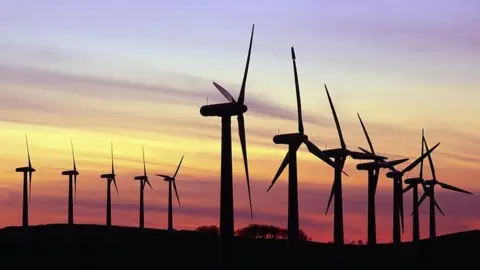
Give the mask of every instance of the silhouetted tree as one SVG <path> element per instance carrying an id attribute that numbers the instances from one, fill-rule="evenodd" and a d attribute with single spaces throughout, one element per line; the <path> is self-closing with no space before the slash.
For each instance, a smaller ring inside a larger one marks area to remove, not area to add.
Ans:
<path id="1" fill-rule="evenodd" d="M 286 229 L 270 225 L 251 224 L 247 226 L 236 231 L 236 235 L 238 236 L 254 238 L 271 239 L 288 239 L 288 230 Z M 310 241 L 311 239 L 304 231 L 300 230 L 299 237 L 300 241 Z"/>
<path id="2" fill-rule="evenodd" d="M 196 228 L 196 231 L 201 232 L 206 232 L 214 234 L 218 234 L 219 233 L 219 229 L 218 226 L 214 225 L 210 225 L 206 226 L 200 226 Z"/>

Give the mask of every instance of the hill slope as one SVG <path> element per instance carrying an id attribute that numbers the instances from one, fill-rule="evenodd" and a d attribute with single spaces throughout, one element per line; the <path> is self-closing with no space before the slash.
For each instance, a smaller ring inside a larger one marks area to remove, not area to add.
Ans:
<path id="1" fill-rule="evenodd" d="M 192 231 L 179 231 L 169 234 L 165 230 L 116 227 L 109 228 L 97 225 L 80 225 L 50 224 L 30 227 L 26 229 L 19 227 L 8 227 L 0 230 L 0 254 L 2 265 L 9 264 L 18 268 L 33 265 L 37 267 L 72 266 L 89 267 L 95 269 L 104 265 L 110 268 L 114 265 L 136 267 L 152 267 L 156 269 L 217 269 L 218 249 L 218 240 L 217 235 Z M 300 248 L 302 265 L 297 269 L 334 269 L 334 265 L 342 263 L 345 269 L 428 269 L 450 269 L 454 264 L 456 269 L 475 267 L 480 246 L 480 231 L 468 231 L 439 237 L 435 241 L 423 240 L 417 245 L 405 243 L 397 247 L 389 244 L 381 244 L 373 249 L 356 245 L 348 245 L 340 250 L 329 244 L 310 242 L 302 244 Z M 236 255 L 237 269 L 286 269 L 286 240 L 249 239 L 236 237 Z"/>

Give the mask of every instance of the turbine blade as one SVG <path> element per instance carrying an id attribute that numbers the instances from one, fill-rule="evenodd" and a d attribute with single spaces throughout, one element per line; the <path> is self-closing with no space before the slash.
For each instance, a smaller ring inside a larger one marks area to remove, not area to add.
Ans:
<path id="1" fill-rule="evenodd" d="M 238 99 L 238 103 L 243 105 L 244 103 L 245 92 L 246 84 L 248 73 L 249 66 L 251 54 L 253 39 L 255 25 L 253 23 L 252 27 L 248 53 L 246 63 L 244 74 L 242 81 L 242 84 Z"/>
<path id="2" fill-rule="evenodd" d="M 176 180 L 173 180 L 173 184 L 174 190 L 179 206 L 180 208 L 181 206 L 179 196 L 176 185 Z"/>
<path id="3" fill-rule="evenodd" d="M 73 166 L 73 170 L 76 171 L 76 163 L 75 159 L 74 150 L 73 142 L 71 139 L 71 148 L 72 152 Z"/>
<path id="4" fill-rule="evenodd" d="M 179 170 L 183 160 L 184 156 L 183 154 L 181 158 L 181 159 L 174 174 L 172 178 L 175 178 L 178 173 Z"/>
<path id="5" fill-rule="evenodd" d="M 334 194 L 334 193 L 335 179 L 332 185 L 332 188 L 330 194 L 327 206 L 325 213 L 325 215 L 327 215 L 332 201 Z"/>
<path id="6" fill-rule="evenodd" d="M 374 179 L 373 192 L 374 196 L 376 193 L 379 177 L 379 171 L 381 170 L 377 169 L 375 170 L 374 171 Z"/>
<path id="7" fill-rule="evenodd" d="M 357 111 L 357 115 L 358 117 L 363 130 L 368 143 L 371 151 L 371 153 L 375 155 L 375 151 L 374 150 L 373 145 L 367 131 L 365 126 L 358 112 Z"/>
<path id="8" fill-rule="evenodd" d="M 430 153 L 428 155 L 428 159 L 430 167 L 433 180 L 436 181 L 436 174 L 434 166 L 433 160 Z M 429 149 L 425 137 L 422 138 L 424 144 L 427 151 L 428 153 Z"/>
<path id="9" fill-rule="evenodd" d="M 152 190 L 153 190 L 153 188 L 150 183 L 148 179 L 145 180 L 145 181 Z"/>
<path id="10" fill-rule="evenodd" d="M 428 194 L 426 193 L 424 193 L 420 199 L 418 203 L 418 207 L 417 205 L 418 208 L 426 198 Z"/>
<path id="11" fill-rule="evenodd" d="M 253 218 L 253 212 L 251 196 L 250 182 L 248 165 L 247 152 L 246 140 L 245 125 L 243 113 L 237 116 L 238 124 L 238 128 L 240 141 L 243 155 L 243 158 L 246 176 L 246 180 L 249 199 L 250 210 L 251 218 Z"/>
<path id="12" fill-rule="evenodd" d="M 232 95 L 223 87 L 215 82 L 213 82 L 213 84 L 219 91 L 230 103 L 234 103 L 236 102 Z"/>
<path id="13" fill-rule="evenodd" d="M 438 204 L 434 199 L 433 202 L 435 206 L 444 217 L 445 215 L 444 213 Z"/>
<path id="14" fill-rule="evenodd" d="M 146 167 L 145 158 L 144 147 L 142 144 L 142 152 L 143 160 L 144 174 L 145 178 L 147 176 Z"/>
<path id="15" fill-rule="evenodd" d="M 335 122 L 338 133 L 341 146 L 342 149 L 346 149 L 346 145 L 343 137 L 339 121 L 331 98 L 327 87 L 325 83 L 324 85 L 327 95 L 330 105 Z"/>
<path id="16" fill-rule="evenodd" d="M 115 174 L 114 171 L 114 163 L 113 148 L 113 142 L 111 142 L 111 160 L 112 158 L 111 162 L 112 160 L 111 164 L 112 163 L 111 167 L 112 175 Z"/>
<path id="17" fill-rule="evenodd" d="M 348 177 L 351 177 L 344 171 L 341 172 Z"/>
<path id="18" fill-rule="evenodd" d="M 409 160 L 409 158 L 403 158 L 405 159 L 393 160 L 385 162 L 385 166 L 388 167 L 392 167 L 400 164 Z"/>
<path id="19" fill-rule="evenodd" d="M 165 178 L 169 178 L 171 177 L 166 175 L 160 174 L 155 174 L 158 176 Z"/>
<path id="20" fill-rule="evenodd" d="M 417 166 L 421 161 L 422 160 L 426 157 L 430 155 L 430 153 L 434 151 L 440 144 L 441 143 L 437 143 L 432 149 L 428 150 L 428 147 L 427 150 L 423 155 L 418 158 L 408 166 L 404 169 L 403 168 L 402 173 L 405 173 L 411 170 Z"/>
<path id="21" fill-rule="evenodd" d="M 270 190 L 278 179 L 281 174 L 289 163 L 289 152 L 288 150 L 282 162 L 273 179 L 271 183 L 271 184 L 267 190 L 267 193 Z"/>
<path id="22" fill-rule="evenodd" d="M 463 193 L 472 195 L 474 194 L 470 192 L 454 186 L 444 183 L 437 181 L 437 185 L 438 183 L 442 188 L 454 191 Z"/>
<path id="23" fill-rule="evenodd" d="M 116 181 L 115 177 L 113 177 L 112 180 L 116 190 L 117 194 L 118 197 L 119 195 L 119 193 Z"/>
<path id="24" fill-rule="evenodd" d="M 374 154 L 361 147 L 358 147 L 360 150 L 367 154 Z"/>
<path id="25" fill-rule="evenodd" d="M 413 186 L 414 185 L 410 184 L 403 190 L 403 193 L 405 193 L 409 190 L 413 188 Z"/>
<path id="26" fill-rule="evenodd" d="M 296 63 L 296 58 L 295 54 L 294 47 L 291 47 L 291 53 L 293 65 L 296 94 L 297 107 L 298 121 L 298 130 L 300 134 L 304 134 L 303 120 L 302 115 L 301 103 L 300 88 L 299 84 L 297 68 Z"/>
<path id="27" fill-rule="evenodd" d="M 422 158 L 420 165 L 420 167 L 419 178 L 423 179 L 423 171 L 424 161 Z M 423 140 L 424 142 L 424 129 L 422 129 L 422 136 L 421 155 L 425 154 L 424 153 L 424 145 Z"/>
<path id="28" fill-rule="evenodd" d="M 30 168 L 32 167 L 31 163 L 31 159 L 29 149 L 28 138 L 26 134 L 25 135 L 26 145 L 27 151 L 28 163 L 28 167 Z"/>
<path id="29" fill-rule="evenodd" d="M 307 147 L 308 151 L 332 167 L 335 168 L 335 165 L 333 161 L 328 157 L 323 154 L 323 153 L 317 146 L 307 139 L 305 139 L 304 142 Z"/>

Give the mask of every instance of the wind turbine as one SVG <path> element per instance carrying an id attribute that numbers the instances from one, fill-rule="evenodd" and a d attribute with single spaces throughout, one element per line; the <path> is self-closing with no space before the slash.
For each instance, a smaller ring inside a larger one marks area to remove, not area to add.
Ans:
<path id="1" fill-rule="evenodd" d="M 69 170 L 65 171 L 62 172 L 62 175 L 68 175 L 69 179 L 68 210 L 68 222 L 69 226 L 74 224 L 74 220 L 73 197 L 73 193 L 75 193 L 75 202 L 76 200 L 76 189 L 77 177 L 79 174 L 76 167 L 75 156 L 74 154 L 73 141 L 71 141 L 71 146 L 73 162 L 73 170 Z M 72 182 L 73 179 L 73 184 Z M 73 185 L 73 190 L 72 188 Z"/>
<path id="2" fill-rule="evenodd" d="M 106 214 L 106 226 L 111 226 L 112 224 L 111 211 L 111 187 L 112 181 L 114 185 L 117 193 L 117 195 L 119 195 L 115 177 L 116 177 L 114 169 L 113 152 L 113 143 L 111 143 L 111 160 L 112 158 L 111 167 L 111 173 L 107 174 L 102 174 L 100 177 L 103 179 L 107 179 L 107 193 Z"/>
<path id="3" fill-rule="evenodd" d="M 418 207 L 424 201 L 427 195 L 430 197 L 430 205 L 429 210 L 430 222 L 429 226 L 430 238 L 433 239 L 436 237 L 436 230 L 435 209 L 436 206 L 444 216 L 443 212 L 435 201 L 435 186 L 438 185 L 444 189 L 450 190 L 462 193 L 473 195 L 473 193 L 445 183 L 441 182 L 437 180 L 433 161 L 426 141 L 425 137 L 423 137 L 423 142 L 427 151 L 432 177 L 433 179 L 425 181 L 425 184 L 429 186 L 428 191 L 423 194 L 418 204 Z"/>
<path id="4" fill-rule="evenodd" d="M 183 160 L 184 156 L 182 155 L 181 159 L 173 176 L 169 176 L 161 174 L 156 174 L 156 175 L 164 178 L 164 181 L 167 181 L 169 185 L 168 194 L 168 231 L 171 232 L 173 231 L 173 217 L 172 196 L 172 183 L 174 188 L 175 194 L 180 208 L 180 202 L 178 193 L 176 185 L 176 177 L 178 173 Z"/>
<path id="5" fill-rule="evenodd" d="M 377 160 L 373 162 L 363 163 L 357 164 L 357 170 L 366 170 L 368 173 L 368 241 L 368 245 L 376 245 L 376 225 L 375 202 L 375 196 L 379 177 L 379 173 L 380 169 L 390 168 L 397 165 L 402 163 L 408 160 L 408 158 L 403 159 L 388 161 L 383 159 Z M 359 148 L 366 153 L 376 154 L 373 145 L 369 136 L 366 128 L 359 114 L 357 113 L 359 120 L 363 130 L 371 152 L 369 152 L 359 146 Z"/>
<path id="6" fill-rule="evenodd" d="M 284 144 L 288 145 L 288 151 L 272 181 L 272 182 L 267 191 L 268 192 L 273 186 L 287 165 L 289 166 L 288 191 L 288 237 L 287 241 L 289 260 L 292 269 L 298 266 L 296 262 L 299 237 L 299 224 L 298 201 L 297 159 L 297 151 L 303 142 L 305 144 L 310 152 L 323 161 L 333 167 L 334 167 L 333 161 L 323 155 L 322 151 L 316 146 L 308 140 L 308 136 L 304 132 L 302 116 L 300 91 L 296 63 L 296 58 L 294 49 L 292 46 L 291 52 L 294 74 L 297 104 L 298 124 L 298 132 L 294 133 L 280 134 L 273 137 L 273 142 L 276 144 Z"/>
<path id="7" fill-rule="evenodd" d="M 393 243 L 397 244 L 401 243 L 401 230 L 403 231 L 404 226 L 403 207 L 403 175 L 413 169 L 426 157 L 438 147 L 441 143 L 437 143 L 434 147 L 426 152 L 402 170 L 400 171 L 392 167 L 386 176 L 393 179 Z"/>
<path id="8" fill-rule="evenodd" d="M 346 159 L 349 156 L 354 159 L 368 160 L 373 159 L 373 160 L 386 159 L 386 157 L 374 155 L 373 153 L 358 152 L 347 149 L 343 136 L 338 118 L 331 98 L 327 86 L 324 85 L 334 119 L 338 133 L 341 146 L 341 148 L 324 150 L 323 154 L 330 158 L 333 158 L 335 171 L 334 174 L 334 180 L 325 214 L 327 214 L 333 198 L 334 196 L 334 243 L 338 245 L 344 245 L 343 213 L 342 184 L 342 173 Z"/>
<path id="9" fill-rule="evenodd" d="M 219 269 L 226 270 L 234 269 L 234 212 L 233 197 L 232 162 L 231 129 L 231 117 L 237 115 L 238 123 L 239 136 L 241 144 L 246 175 L 247 187 L 249 196 L 250 214 L 253 219 L 253 213 L 251 199 L 249 174 L 248 169 L 245 127 L 244 118 L 243 114 L 249 109 L 244 104 L 246 83 L 250 59 L 255 24 L 252 28 L 248 53 L 243 79 L 239 96 L 237 102 L 225 88 L 214 82 L 214 85 L 228 101 L 227 103 L 205 105 L 200 108 L 201 115 L 205 117 L 221 117 L 222 128 L 221 135 L 221 169 L 220 192 L 220 218 Z"/>
<path id="10" fill-rule="evenodd" d="M 149 184 L 148 185 L 153 191 L 153 188 L 149 182 L 146 170 L 145 156 L 144 151 L 144 147 L 142 146 L 143 166 L 144 170 L 144 174 L 140 176 L 136 176 L 135 175 L 134 180 L 139 180 L 140 184 L 140 203 L 139 224 L 139 228 L 144 228 L 144 192 L 145 184 Z"/>
<path id="11" fill-rule="evenodd" d="M 403 191 L 404 193 L 411 189 L 413 193 L 412 197 L 413 201 L 413 209 L 412 216 L 413 214 L 412 236 L 412 242 L 416 242 L 420 240 L 420 230 L 418 204 L 419 199 L 418 196 L 418 185 L 421 184 L 424 190 L 425 194 L 429 194 L 423 177 L 423 166 L 424 160 L 422 159 L 420 163 L 419 177 L 411 178 L 407 179 L 404 181 L 407 186 Z M 421 155 L 425 154 L 424 153 L 424 130 L 422 129 Z M 437 204 L 437 207 L 441 210 Z"/>
<path id="12" fill-rule="evenodd" d="M 26 167 L 22 167 L 16 168 L 15 172 L 22 172 L 23 174 L 23 198 L 22 221 L 22 226 L 24 227 L 28 227 L 29 221 L 29 206 L 31 195 L 31 187 L 32 175 L 36 170 L 32 167 L 29 149 L 28 139 L 26 134 L 25 134 L 28 162 L 28 166 Z"/>

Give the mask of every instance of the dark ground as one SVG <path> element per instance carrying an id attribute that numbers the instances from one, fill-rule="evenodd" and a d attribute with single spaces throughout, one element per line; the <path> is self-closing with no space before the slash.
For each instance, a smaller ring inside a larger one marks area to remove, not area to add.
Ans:
<path id="1" fill-rule="evenodd" d="M 54 224 L 34 226 L 24 229 L 20 227 L 8 227 L 0 230 L 0 269 L 16 269 L 33 266 L 37 269 L 62 267 L 76 269 L 77 267 L 95 269 L 106 266 L 110 269 L 116 266 L 138 269 L 145 267 L 151 269 L 217 269 L 217 249 L 218 239 L 216 235 L 191 231 L 178 231 L 170 235 L 164 230 L 117 227 L 108 228 L 104 226 L 92 225 L 74 225 Z M 311 242 L 304 243 L 300 248 L 302 264 L 297 269 L 335 269 L 333 262 L 343 263 L 343 269 L 448 269 L 452 270 L 467 269 L 480 269 L 480 231 L 469 231 L 437 237 L 436 241 L 422 240 L 419 244 L 405 243 L 398 247 L 388 244 L 380 244 L 374 249 L 370 249 L 365 246 L 347 245 L 340 251 L 335 252 L 335 247 L 331 244 Z M 236 254 L 237 270 L 244 269 L 286 269 L 286 240 L 273 240 L 236 238 Z"/>

